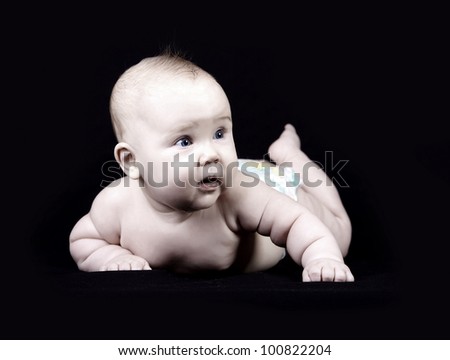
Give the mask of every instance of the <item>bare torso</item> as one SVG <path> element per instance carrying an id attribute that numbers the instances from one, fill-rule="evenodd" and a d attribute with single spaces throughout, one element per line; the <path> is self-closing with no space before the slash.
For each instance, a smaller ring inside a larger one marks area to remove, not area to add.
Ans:
<path id="1" fill-rule="evenodd" d="M 199 269 L 206 270 L 222 270 L 234 268 L 245 271 L 253 271 L 264 270 L 276 265 L 284 255 L 284 249 L 274 245 L 270 238 L 262 236 L 254 232 L 250 233 L 241 230 L 232 215 L 227 213 L 227 207 L 222 205 L 226 199 L 220 199 L 210 208 L 183 214 L 177 217 L 169 216 L 156 212 L 148 203 L 138 186 L 129 188 L 117 188 L 116 191 L 133 191 L 133 201 L 127 202 L 125 211 L 121 211 L 120 226 L 120 245 L 134 254 L 147 260 L 153 269 L 166 268 L 181 272 L 194 272 Z"/>

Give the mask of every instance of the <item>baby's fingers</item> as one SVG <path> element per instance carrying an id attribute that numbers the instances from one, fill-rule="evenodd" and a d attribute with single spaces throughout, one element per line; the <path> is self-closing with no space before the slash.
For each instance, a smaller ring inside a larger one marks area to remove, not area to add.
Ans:
<path id="1" fill-rule="evenodd" d="M 146 261 L 141 261 L 137 260 L 129 263 L 123 264 L 120 266 L 120 270 L 151 270 L 150 266 L 149 265 Z"/>
<path id="2" fill-rule="evenodd" d="M 334 281 L 337 282 L 352 282 L 354 281 L 354 277 L 351 272 L 348 268 L 336 268 L 335 271 L 335 277 Z"/>
<path id="3" fill-rule="evenodd" d="M 334 269 L 330 268 L 322 267 L 314 267 L 310 269 L 305 269 L 303 272 L 303 281 L 308 282 L 319 282 L 323 281 L 326 282 L 330 282 L 334 281 Z"/>
<path id="4" fill-rule="evenodd" d="M 135 262 L 127 263 L 129 262 L 125 262 L 123 263 L 112 263 L 107 265 L 100 268 L 100 271 L 118 271 L 137 270 L 151 270 L 151 268 L 148 263 Z"/>
<path id="5" fill-rule="evenodd" d="M 302 277 L 304 282 L 319 282 L 322 280 L 321 269 L 322 271 L 321 267 L 315 267 L 308 269 L 306 267 L 303 271 Z"/>
<path id="6" fill-rule="evenodd" d="M 343 264 L 336 265 L 335 262 L 318 262 L 310 266 L 305 268 L 302 274 L 302 278 L 304 282 L 353 282 L 354 278 L 351 272 L 347 266 Z"/>
<path id="7" fill-rule="evenodd" d="M 118 271 L 119 269 L 119 264 L 115 263 L 109 263 L 100 267 L 99 271 Z"/>
<path id="8" fill-rule="evenodd" d="M 151 268 L 146 260 L 137 256 L 129 255 L 125 256 L 121 256 L 116 258 L 104 265 L 98 270 L 102 271 L 119 271 L 142 270 L 151 270 Z"/>
<path id="9" fill-rule="evenodd" d="M 333 267 L 325 266 L 322 268 L 321 277 L 321 281 L 327 282 L 331 282 L 335 281 L 335 270 Z"/>

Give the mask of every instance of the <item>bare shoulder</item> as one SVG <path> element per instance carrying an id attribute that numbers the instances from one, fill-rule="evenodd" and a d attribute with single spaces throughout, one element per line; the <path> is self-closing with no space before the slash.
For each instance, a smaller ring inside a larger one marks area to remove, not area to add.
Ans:
<path id="1" fill-rule="evenodd" d="M 95 198 L 92 204 L 89 215 L 97 230 L 101 233 L 120 232 L 120 222 L 121 216 L 124 212 L 126 206 L 133 190 L 126 181 L 126 178 L 121 178 L 116 180 L 105 188 L 101 190 Z"/>
<path id="2" fill-rule="evenodd" d="M 114 181 L 100 191 L 95 198 L 92 205 L 93 209 L 97 207 L 110 207 L 115 209 L 122 204 L 127 197 L 131 191 L 130 187 L 125 178 L 121 178 Z M 107 210 L 106 208 L 102 210 Z"/>
<path id="3" fill-rule="evenodd" d="M 125 205 L 126 191 L 123 179 L 118 179 L 99 192 L 93 201 L 89 212 L 85 215 L 76 223 L 69 236 L 71 243 L 80 239 L 102 239 L 112 243 L 118 243 L 120 238 L 120 228 L 121 208 Z"/>
<path id="4" fill-rule="evenodd" d="M 238 222 L 244 229 L 252 231 L 257 231 L 264 235 L 268 234 L 270 229 L 276 222 L 285 223 L 290 223 L 303 212 L 303 207 L 292 199 L 276 190 L 263 182 L 248 176 L 237 170 L 233 177 L 233 183 L 227 189 L 227 199 L 229 207 L 236 217 Z"/>
<path id="5" fill-rule="evenodd" d="M 255 231 L 261 218 L 268 201 L 270 201 L 272 193 L 271 189 L 265 184 L 257 179 L 251 177 L 244 174 L 240 171 L 236 169 L 233 173 L 231 180 L 227 185 L 225 200 L 228 214 L 236 218 L 237 222 L 247 230 Z"/>

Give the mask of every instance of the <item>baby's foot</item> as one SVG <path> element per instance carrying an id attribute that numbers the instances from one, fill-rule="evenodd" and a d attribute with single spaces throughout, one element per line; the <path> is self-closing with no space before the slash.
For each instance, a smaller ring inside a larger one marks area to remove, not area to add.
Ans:
<path id="1" fill-rule="evenodd" d="M 270 158 L 277 164 L 279 164 L 290 161 L 294 155 L 300 152 L 300 139 L 294 127 L 290 124 L 286 124 L 284 130 L 280 136 L 275 142 L 271 144 L 268 150 Z"/>

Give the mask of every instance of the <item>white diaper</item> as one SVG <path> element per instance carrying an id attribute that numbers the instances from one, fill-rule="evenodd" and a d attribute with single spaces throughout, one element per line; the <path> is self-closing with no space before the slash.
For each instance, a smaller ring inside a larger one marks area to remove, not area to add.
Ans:
<path id="1" fill-rule="evenodd" d="M 260 161 L 245 159 L 239 159 L 239 170 L 244 174 L 260 180 L 282 193 L 287 195 L 293 199 L 297 200 L 296 190 L 301 184 L 300 174 L 296 174 L 293 169 L 294 168 L 283 166 L 269 166 L 269 163 Z"/>

